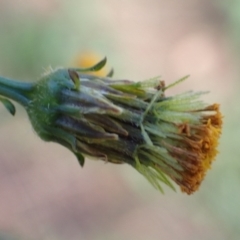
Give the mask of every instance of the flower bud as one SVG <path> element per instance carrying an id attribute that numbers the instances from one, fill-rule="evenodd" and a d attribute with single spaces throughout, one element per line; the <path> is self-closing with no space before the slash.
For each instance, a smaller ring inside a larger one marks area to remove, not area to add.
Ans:
<path id="1" fill-rule="evenodd" d="M 100 69 L 105 63 L 105 59 L 91 68 L 85 69 L 59 69 L 44 75 L 31 89 L 27 95 L 29 100 L 25 107 L 35 130 L 43 140 L 57 142 L 71 150 L 77 157 L 82 167 L 84 163 L 84 156 L 95 158 L 114 163 L 127 163 L 131 165 L 147 178 L 153 186 L 162 191 L 161 181 L 174 189 L 170 179 L 180 186 L 182 191 L 191 194 L 197 190 L 217 153 L 218 140 L 221 133 L 222 119 L 218 104 L 208 105 L 198 99 L 206 92 L 188 92 L 172 96 L 165 96 L 166 90 L 185 79 L 181 79 L 175 83 L 166 87 L 164 82 L 156 78 L 141 82 L 135 82 L 127 80 L 116 80 L 106 77 L 101 77 L 85 74 L 84 71 Z"/>

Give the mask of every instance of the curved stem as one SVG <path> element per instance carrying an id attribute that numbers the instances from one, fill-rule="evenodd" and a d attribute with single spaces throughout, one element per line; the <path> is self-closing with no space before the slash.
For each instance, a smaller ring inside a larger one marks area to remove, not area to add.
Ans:
<path id="1" fill-rule="evenodd" d="M 11 79 L 0 76 L 0 86 L 4 86 L 9 87 L 20 90 L 28 91 L 31 90 L 34 85 L 34 83 L 30 83 L 18 81 Z"/>
<path id="2" fill-rule="evenodd" d="M 22 82 L 6 78 L 0 76 L 0 95 L 11 99 L 19 103 L 24 106 L 27 106 L 29 102 L 28 94 L 33 88 L 35 84 L 34 83 L 30 83 Z"/>
<path id="3" fill-rule="evenodd" d="M 22 94 L 17 92 L 17 91 L 9 89 L 10 88 L 7 88 L 0 86 L 0 95 L 4 96 L 5 97 L 9 98 L 19 103 L 24 106 L 27 106 L 29 102 L 29 99 L 27 98 Z"/>

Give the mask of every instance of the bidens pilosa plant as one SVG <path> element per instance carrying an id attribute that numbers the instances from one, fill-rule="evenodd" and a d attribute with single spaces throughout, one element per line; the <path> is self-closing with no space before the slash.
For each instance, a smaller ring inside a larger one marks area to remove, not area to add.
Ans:
<path id="1" fill-rule="evenodd" d="M 186 78 L 181 79 L 173 84 L 166 86 L 164 82 L 156 78 L 140 82 L 135 82 L 128 80 L 114 80 L 109 76 L 101 77 L 83 73 L 100 70 L 107 63 L 105 58 L 93 67 L 83 69 L 79 68 L 59 69 L 44 74 L 39 81 L 32 83 L 25 83 L 0 77 L 0 100 L 11 113 L 15 113 L 14 105 L 8 99 L 19 102 L 26 110 L 33 127 L 37 133 L 43 140 L 56 142 L 66 147 L 75 154 L 82 167 L 86 156 L 113 163 L 128 163 L 147 178 L 152 185 L 162 191 L 161 181 L 174 189 L 170 179 L 180 186 L 182 191 L 191 194 L 197 190 L 216 155 L 219 137 L 221 133 L 222 119 L 218 104 L 207 105 L 199 99 L 206 92 L 187 92 L 173 96 L 165 96 L 166 91 Z"/>

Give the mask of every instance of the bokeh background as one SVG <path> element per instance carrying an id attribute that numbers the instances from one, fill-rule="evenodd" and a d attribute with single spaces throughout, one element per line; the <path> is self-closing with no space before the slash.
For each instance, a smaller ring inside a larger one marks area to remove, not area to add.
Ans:
<path id="1" fill-rule="evenodd" d="M 47 67 L 70 66 L 76 64 L 76 59 L 86 53 L 96 54 L 100 58 L 107 55 L 109 68 L 114 67 L 116 78 L 127 78 L 133 80 L 143 80 L 160 75 L 168 84 L 190 73 L 190 78 L 170 91 L 171 94 L 188 90 L 211 90 L 210 94 L 205 96 L 206 101 L 220 103 L 224 118 L 223 132 L 219 148 L 220 152 L 199 191 L 190 196 L 165 188 L 165 195 L 159 194 L 138 172 L 126 165 L 106 164 L 100 161 L 86 161 L 83 170 L 73 155 L 66 149 L 56 144 L 42 142 L 33 131 L 26 114 L 21 106 L 17 106 L 17 114 L 13 117 L 0 105 L 0 239 L 55 240 L 75 239 L 90 240 L 147 240 L 168 240 L 175 239 L 182 240 L 239 239 L 240 233 L 240 119 L 239 95 L 240 31 L 240 0 L 121 0 L 68 0 L 0 0 L 0 74 L 4 76 L 29 81 L 36 81 Z"/>

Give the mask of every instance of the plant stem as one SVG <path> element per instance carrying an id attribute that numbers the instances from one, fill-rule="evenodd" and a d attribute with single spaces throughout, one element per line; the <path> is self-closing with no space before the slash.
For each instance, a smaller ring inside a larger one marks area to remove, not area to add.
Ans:
<path id="1" fill-rule="evenodd" d="M 30 83 L 22 82 L 6 78 L 0 76 L 0 95 L 11 99 L 19 103 L 24 106 L 27 106 L 29 102 L 28 95 L 28 94 L 33 88 L 35 84 L 34 83 Z"/>

